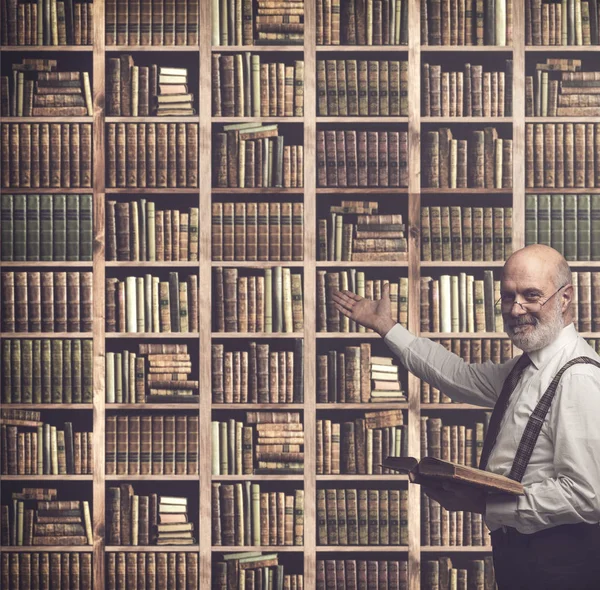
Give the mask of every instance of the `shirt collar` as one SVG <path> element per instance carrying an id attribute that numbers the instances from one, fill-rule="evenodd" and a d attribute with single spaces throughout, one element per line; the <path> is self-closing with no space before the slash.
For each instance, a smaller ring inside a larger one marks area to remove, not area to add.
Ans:
<path id="1" fill-rule="evenodd" d="M 529 353 L 529 356 L 533 364 L 538 370 L 550 360 L 558 351 L 569 343 L 577 338 L 577 332 L 573 323 L 571 323 L 563 328 L 556 339 L 545 347 Z"/>

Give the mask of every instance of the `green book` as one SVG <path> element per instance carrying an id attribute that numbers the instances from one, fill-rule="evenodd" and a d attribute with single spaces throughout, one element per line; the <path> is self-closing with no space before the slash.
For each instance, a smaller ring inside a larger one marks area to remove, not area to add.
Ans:
<path id="1" fill-rule="evenodd" d="M 68 194 L 66 197 L 66 259 L 70 261 L 75 261 L 79 260 L 79 195 L 73 194 Z"/>
<path id="2" fill-rule="evenodd" d="M 42 369 L 41 396 L 41 403 L 51 403 L 52 399 L 51 397 L 52 385 L 52 363 L 51 340 L 47 339 L 43 339 L 41 347 L 42 347 L 41 355 Z"/>
<path id="3" fill-rule="evenodd" d="M 46 194 L 40 196 L 40 260 L 45 261 L 53 261 L 53 195 Z"/>
<path id="4" fill-rule="evenodd" d="M 66 260 L 66 253 L 67 249 L 66 244 L 66 197 L 64 194 L 54 195 L 53 220 L 53 240 L 54 260 L 58 261 L 62 261 Z"/>
<path id="5" fill-rule="evenodd" d="M 577 203 L 577 260 L 584 261 L 589 261 L 591 258 L 591 243 L 590 222 L 591 218 L 590 199 L 590 194 L 583 194 L 578 196 Z"/>
<path id="6" fill-rule="evenodd" d="M 564 231 L 565 210 L 564 199 L 564 195 L 560 194 L 555 194 L 551 196 L 551 204 L 550 227 L 551 247 L 555 249 L 559 252 L 564 255 L 565 238 Z"/>
<path id="7" fill-rule="evenodd" d="M 33 365 L 33 343 L 31 339 L 23 339 L 22 344 L 21 356 L 22 362 L 22 384 L 21 403 L 32 403 L 33 399 L 33 383 L 32 379 Z"/>
<path id="8" fill-rule="evenodd" d="M 82 354 L 81 339 L 73 339 L 71 345 L 72 373 L 72 403 L 81 403 L 82 399 Z"/>
<path id="9" fill-rule="evenodd" d="M 92 194 L 79 195 L 79 260 L 84 261 L 92 261 L 92 252 L 93 248 L 92 244 L 93 240 L 92 219 Z"/>
<path id="10" fill-rule="evenodd" d="M 26 207 L 26 195 L 14 195 L 13 224 L 13 260 L 18 261 L 25 261 L 26 259 L 27 228 Z"/>
<path id="11" fill-rule="evenodd" d="M 11 359 L 11 369 L 12 391 L 12 403 L 21 403 L 21 339 L 16 339 L 12 340 Z"/>
<path id="12" fill-rule="evenodd" d="M 72 380 L 71 376 L 72 362 L 72 342 L 70 339 L 66 339 L 63 344 L 63 403 L 72 403 Z"/>
<path id="13" fill-rule="evenodd" d="M 572 261 L 577 260 L 578 224 L 577 195 L 571 194 L 564 195 L 564 255 L 567 261 Z M 554 215 L 552 221 L 552 227 L 554 227 Z"/>
<path id="14" fill-rule="evenodd" d="M 33 341 L 32 360 L 32 371 L 33 393 L 32 401 L 37 404 L 42 402 L 42 370 L 41 347 L 41 340 L 37 339 Z"/>
<path id="15" fill-rule="evenodd" d="M 6 404 L 11 403 L 12 389 L 12 376 L 11 353 L 11 339 L 4 339 L 2 343 L 2 394 L 1 398 L 3 403 Z"/>
<path id="16" fill-rule="evenodd" d="M 537 243 L 550 246 L 551 242 L 550 235 L 550 195 L 546 194 L 538 195 L 538 238 Z"/>
<path id="17" fill-rule="evenodd" d="M 590 231 L 592 235 L 600 235 L 600 211 L 600 194 L 592 194 L 591 197 L 591 216 L 590 214 L 591 224 Z M 593 240 L 590 247 L 591 253 L 591 261 L 600 261 L 600 240 Z"/>
<path id="18" fill-rule="evenodd" d="M 51 364 L 52 376 L 51 403 L 62 403 L 63 399 L 63 340 L 52 340 L 51 346 L 52 350 L 52 360 Z"/>
<path id="19" fill-rule="evenodd" d="M 27 195 L 27 222 L 26 226 L 27 254 L 27 260 L 34 261 L 38 261 L 40 258 L 40 202 L 39 195 L 35 194 Z"/>
<path id="20" fill-rule="evenodd" d="M 526 194 L 525 199 L 525 245 L 529 245 L 536 244 L 538 240 L 538 210 L 537 195 Z"/>
<path id="21" fill-rule="evenodd" d="M 1 198 L 1 210 L 0 217 L 2 226 L 1 229 L 1 237 L 2 259 L 4 261 L 12 261 L 13 259 L 13 206 L 13 196 L 5 194 Z"/>
<path id="22" fill-rule="evenodd" d="M 92 403 L 93 397 L 93 376 L 92 339 L 87 339 L 82 341 L 82 399 L 83 403 Z"/>

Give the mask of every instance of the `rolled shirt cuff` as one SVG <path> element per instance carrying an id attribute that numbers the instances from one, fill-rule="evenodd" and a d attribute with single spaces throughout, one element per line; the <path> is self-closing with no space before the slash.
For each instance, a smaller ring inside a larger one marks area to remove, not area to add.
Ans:
<path id="1" fill-rule="evenodd" d="M 516 518 L 518 499 L 517 497 L 504 494 L 488 494 L 486 503 L 485 520 L 488 528 L 492 531 L 504 526 L 516 527 Z"/>

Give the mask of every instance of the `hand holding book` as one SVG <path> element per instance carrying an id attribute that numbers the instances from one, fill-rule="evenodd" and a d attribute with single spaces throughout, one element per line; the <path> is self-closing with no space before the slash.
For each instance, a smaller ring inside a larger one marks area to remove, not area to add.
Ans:
<path id="1" fill-rule="evenodd" d="M 485 514 L 488 491 L 468 484 L 444 481 L 431 484 L 423 485 L 422 489 L 429 497 L 438 502 L 441 506 L 447 510 L 456 511 L 464 511 Z"/>

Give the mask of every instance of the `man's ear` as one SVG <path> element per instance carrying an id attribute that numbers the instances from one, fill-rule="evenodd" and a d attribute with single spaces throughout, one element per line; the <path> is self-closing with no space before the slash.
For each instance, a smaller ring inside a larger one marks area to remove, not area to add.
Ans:
<path id="1" fill-rule="evenodd" d="M 562 309 L 563 313 L 568 310 L 570 305 L 573 300 L 573 284 L 569 284 L 565 286 L 561 293 L 561 299 Z"/>

